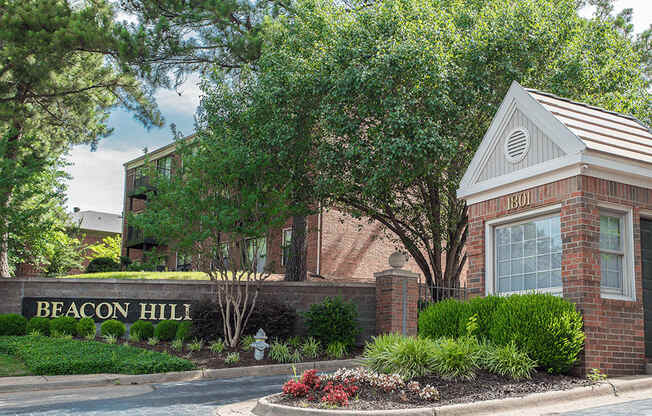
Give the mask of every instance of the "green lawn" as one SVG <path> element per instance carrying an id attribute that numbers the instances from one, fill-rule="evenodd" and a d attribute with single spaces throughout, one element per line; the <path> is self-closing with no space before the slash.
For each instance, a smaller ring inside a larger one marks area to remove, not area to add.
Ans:
<path id="1" fill-rule="evenodd" d="M 85 278 L 102 279 L 143 279 L 150 280 L 161 279 L 184 280 L 208 280 L 208 276 L 202 272 L 140 272 L 121 271 L 117 272 L 92 273 L 61 276 L 58 278 L 74 278 L 81 279 Z"/>
<path id="2" fill-rule="evenodd" d="M 145 374 L 191 370 L 196 368 L 191 361 L 167 354 L 125 345 L 108 344 L 95 341 L 88 341 L 40 336 L 0 336 L 0 354 L 7 354 L 15 359 L 21 360 L 24 364 L 23 371 L 28 370 L 35 375 L 64 375 L 110 373 L 117 374 Z"/>
<path id="3" fill-rule="evenodd" d="M 29 375 L 31 374 L 23 362 L 11 356 L 4 354 L 0 353 L 0 377 L 23 376 Z"/>

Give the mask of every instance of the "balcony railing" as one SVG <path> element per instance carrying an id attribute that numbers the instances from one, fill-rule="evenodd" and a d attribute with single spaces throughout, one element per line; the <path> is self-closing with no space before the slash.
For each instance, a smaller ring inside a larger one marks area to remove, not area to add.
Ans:
<path id="1" fill-rule="evenodd" d="M 159 245 L 155 238 L 151 237 L 145 237 L 143 231 L 135 227 L 129 226 L 127 232 L 127 244 L 126 242 L 128 248 L 138 248 L 142 249 Z"/>
<path id="2" fill-rule="evenodd" d="M 129 191 L 128 190 L 127 196 L 139 199 L 146 199 L 146 193 L 154 189 L 148 176 L 138 176 L 140 177 L 135 177 L 133 181 L 133 185 Z"/>

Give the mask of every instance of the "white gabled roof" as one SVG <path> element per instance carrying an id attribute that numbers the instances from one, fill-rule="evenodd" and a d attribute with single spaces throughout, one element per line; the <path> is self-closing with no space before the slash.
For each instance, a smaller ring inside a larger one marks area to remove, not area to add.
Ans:
<path id="1" fill-rule="evenodd" d="M 610 154 L 647 163 L 652 163 L 652 135 L 647 127 L 633 117 L 609 111 L 555 96 L 551 94 L 531 89 L 526 91 L 541 105 L 550 112 L 586 145 L 587 149 Z"/>
<path id="2" fill-rule="evenodd" d="M 522 87 L 517 82 L 513 82 L 461 181 L 458 196 L 471 204 L 542 184 L 581 174 L 617 180 L 639 186 L 652 188 L 652 132 L 633 116 L 621 114 L 556 96 L 552 94 Z M 545 133 L 548 138 L 562 149 L 565 156 L 485 180 L 480 180 L 481 174 L 499 140 L 508 118 L 516 108 L 521 112 Z"/>

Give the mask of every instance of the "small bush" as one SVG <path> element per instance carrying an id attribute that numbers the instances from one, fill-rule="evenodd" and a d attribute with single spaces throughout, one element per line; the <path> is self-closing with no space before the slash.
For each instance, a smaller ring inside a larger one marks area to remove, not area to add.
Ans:
<path id="1" fill-rule="evenodd" d="M 118 339 L 114 334 L 108 333 L 105 335 L 103 335 L 103 337 L 106 343 L 112 345 L 117 343 L 117 339 Z"/>
<path id="2" fill-rule="evenodd" d="M 435 351 L 438 347 L 437 343 L 427 338 L 408 337 L 396 334 L 386 334 L 374 338 L 372 342 L 368 343 L 365 348 L 363 355 L 366 365 L 376 372 L 388 374 L 398 374 L 407 379 L 424 376 L 433 372 L 435 368 Z"/>
<path id="3" fill-rule="evenodd" d="M 291 358 L 291 354 L 288 345 L 284 343 L 278 342 L 273 342 L 270 347 L 269 352 L 269 356 L 271 359 L 280 363 L 286 363 L 290 362 Z"/>
<path id="4" fill-rule="evenodd" d="M 503 346 L 513 343 L 521 351 L 537 362 L 539 366 L 552 373 L 563 373 L 568 371 L 576 361 L 583 347 L 584 335 L 582 331 L 583 322 L 581 314 L 575 309 L 575 305 L 562 298 L 548 294 L 526 294 L 507 297 L 497 308 L 492 318 L 489 332 L 491 340 L 498 345 Z"/>
<path id="5" fill-rule="evenodd" d="M 159 344 L 160 340 L 156 337 L 151 337 L 147 339 L 147 344 L 151 346 L 155 346 L 155 345 Z"/>
<path id="6" fill-rule="evenodd" d="M 336 341 L 329 343 L 326 349 L 326 353 L 331 357 L 338 359 L 342 358 L 346 355 L 347 351 L 347 345 L 342 342 Z"/>
<path id="7" fill-rule="evenodd" d="M 178 351 L 182 351 L 183 349 L 183 340 L 179 339 L 175 339 L 171 344 L 171 349 Z"/>
<path id="8" fill-rule="evenodd" d="M 138 320 L 131 325 L 130 330 L 130 334 L 136 334 L 140 340 L 146 340 L 154 335 L 154 326 L 151 322 L 140 320 Z"/>
<path id="9" fill-rule="evenodd" d="M 493 315 L 498 306 L 505 300 L 505 297 L 495 296 L 489 296 L 485 297 L 479 297 L 471 299 L 468 303 L 469 312 L 469 316 L 477 315 L 477 330 L 472 334 L 481 339 L 490 339 L 489 330 Z M 459 324 L 460 326 L 460 335 L 466 335 L 466 322 L 462 320 Z"/>
<path id="10" fill-rule="evenodd" d="M 314 359 L 318 357 L 321 349 L 321 344 L 316 339 L 312 337 L 308 337 L 305 342 L 301 346 L 301 351 L 303 355 L 310 359 Z"/>
<path id="11" fill-rule="evenodd" d="M 62 316 L 50 320 L 50 335 L 56 332 L 61 335 L 76 335 L 76 320 L 72 317 L 66 316 Z"/>
<path id="12" fill-rule="evenodd" d="M 49 335 L 50 326 L 49 319 L 44 317 L 32 317 L 28 322 L 26 332 L 31 333 L 34 331 L 38 331 L 42 335 L 46 336 Z"/>
<path id="13" fill-rule="evenodd" d="M 300 351 L 299 350 L 295 350 L 294 352 L 290 354 L 290 362 L 294 363 L 298 363 L 302 361 L 303 358 Z"/>
<path id="14" fill-rule="evenodd" d="M 179 323 L 177 329 L 175 337 L 175 339 L 179 339 L 185 342 L 186 341 L 191 338 L 192 322 L 190 321 L 184 321 Z"/>
<path id="15" fill-rule="evenodd" d="M 420 312 L 418 319 L 418 335 L 430 338 L 434 340 L 445 337 L 448 338 L 457 338 L 466 334 L 466 329 L 461 326 L 465 325 L 471 315 L 471 308 L 469 302 L 464 302 L 454 299 L 447 299 L 428 306 L 427 308 Z"/>
<path id="16" fill-rule="evenodd" d="M 21 315 L 17 314 L 4 314 L 0 316 L 0 335 L 4 336 L 4 335 L 8 336 L 25 335 L 27 332 L 27 319 Z"/>
<path id="17" fill-rule="evenodd" d="M 106 337 L 106 336 L 111 335 L 115 337 L 116 339 L 120 338 L 124 335 L 126 331 L 126 327 L 121 321 L 113 320 L 108 320 L 102 323 L 100 329 L 101 334 Z"/>
<path id="18" fill-rule="evenodd" d="M 226 365 L 232 365 L 238 363 L 240 359 L 239 353 L 237 352 L 232 352 L 228 354 L 227 355 L 224 360 Z"/>
<path id="19" fill-rule="evenodd" d="M 256 341 L 252 335 L 247 335 L 242 338 L 240 342 L 241 350 L 245 352 L 251 351 L 254 348 L 250 345 Z"/>
<path id="20" fill-rule="evenodd" d="M 309 310 L 303 314 L 308 335 L 317 339 L 324 345 L 328 345 L 334 342 L 339 342 L 348 347 L 354 345 L 356 337 L 360 332 L 357 320 L 358 317 L 357 308 L 353 303 L 344 301 L 341 297 L 327 298 L 320 303 L 311 305 Z"/>
<path id="21" fill-rule="evenodd" d="M 471 337 L 464 337 L 459 339 L 445 338 L 437 341 L 437 347 L 434 351 L 433 360 L 433 368 L 441 377 L 451 379 L 474 379 L 480 362 L 480 350 L 476 339 Z"/>
<path id="22" fill-rule="evenodd" d="M 528 357 L 527 354 L 518 350 L 514 343 L 509 344 L 501 347 L 496 347 L 489 349 L 488 353 L 483 360 L 485 369 L 496 374 L 509 377 L 516 380 L 523 379 L 530 379 L 532 373 L 536 367 L 536 362 Z"/>
<path id="23" fill-rule="evenodd" d="M 76 324 L 76 332 L 78 336 L 86 338 L 90 338 L 91 335 L 95 337 L 96 332 L 96 328 L 95 323 L 92 318 L 86 317 L 80 319 Z"/>
<path id="24" fill-rule="evenodd" d="M 302 344 L 301 338 L 297 336 L 293 336 L 287 339 L 287 341 L 288 345 L 296 349 L 300 348 Z"/>
<path id="25" fill-rule="evenodd" d="M 223 352 L 224 348 L 224 344 L 222 340 L 220 339 L 211 343 L 209 347 L 210 351 L 214 353 L 219 353 Z"/>
<path id="26" fill-rule="evenodd" d="M 178 322 L 173 320 L 164 320 L 156 325 L 154 332 L 155 337 L 162 341 L 170 341 L 174 339 L 176 335 L 178 327 Z"/>
<path id="27" fill-rule="evenodd" d="M 200 351 L 203 347 L 203 340 L 194 339 L 193 341 L 187 344 L 187 349 L 192 352 L 196 351 Z"/>
<path id="28" fill-rule="evenodd" d="M 116 261 L 109 257 L 98 257 L 91 260 L 88 265 L 86 269 L 86 273 L 96 273 L 107 272 L 120 271 L 121 267 L 120 263 L 116 262 Z"/>

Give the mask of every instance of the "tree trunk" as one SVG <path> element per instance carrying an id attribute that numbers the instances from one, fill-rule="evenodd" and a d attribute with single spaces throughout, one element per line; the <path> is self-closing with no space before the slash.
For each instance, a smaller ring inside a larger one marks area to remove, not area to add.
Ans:
<path id="1" fill-rule="evenodd" d="M 306 216 L 293 216 L 292 231 L 290 250 L 288 258 L 286 262 L 285 279 L 287 281 L 303 281 L 307 279 L 306 250 Z"/>
<path id="2" fill-rule="evenodd" d="M 6 216 L 1 220 L 0 229 L 0 278 L 9 278 L 10 276 L 8 256 L 9 244 L 9 235 L 8 231 L 9 225 L 9 221 Z M 2 202 L 2 207 L 0 210 L 0 212 L 7 212 L 9 204 L 9 197 L 6 197 Z"/>

